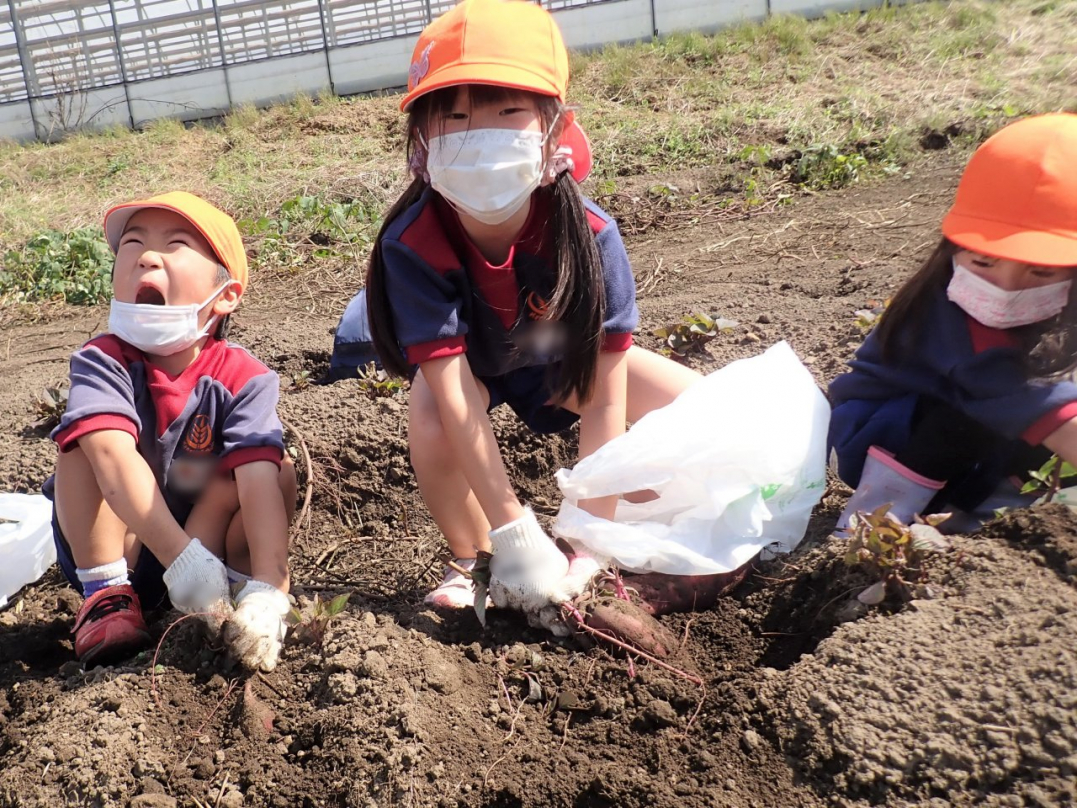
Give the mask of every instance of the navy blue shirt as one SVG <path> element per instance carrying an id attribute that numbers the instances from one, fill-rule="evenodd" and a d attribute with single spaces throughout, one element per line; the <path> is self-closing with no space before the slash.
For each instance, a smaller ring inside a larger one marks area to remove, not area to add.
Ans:
<path id="1" fill-rule="evenodd" d="M 500 376 L 518 368 L 549 364 L 560 357 L 532 352 L 521 334 L 542 319 L 556 281 L 554 238 L 550 225 L 552 189 L 540 189 L 533 194 L 530 214 L 503 265 L 491 265 L 469 239 L 454 209 L 429 187 L 418 201 L 399 216 L 385 232 L 381 244 L 387 290 L 398 344 L 410 363 L 418 364 L 431 359 L 465 353 L 474 374 L 481 377 Z M 638 322 L 634 280 L 629 260 L 615 222 L 589 200 L 584 200 L 602 265 L 605 294 L 603 351 L 624 351 L 632 344 L 632 333 Z"/>
<path id="2" fill-rule="evenodd" d="M 916 401 L 921 395 L 944 401 L 1005 439 L 1023 439 L 1035 446 L 1076 412 L 1077 384 L 1028 378 L 1020 347 L 1008 332 L 988 329 L 971 319 L 960 307 L 948 300 L 944 289 L 936 291 L 925 303 L 928 307 L 918 333 L 907 330 L 895 333 L 893 362 L 884 361 L 877 331 L 871 332 L 850 363 L 851 371 L 836 378 L 828 388 L 832 407 L 830 443 L 837 453 L 841 478 L 856 485 L 868 448 L 875 444 L 896 453 L 909 438 Z"/>

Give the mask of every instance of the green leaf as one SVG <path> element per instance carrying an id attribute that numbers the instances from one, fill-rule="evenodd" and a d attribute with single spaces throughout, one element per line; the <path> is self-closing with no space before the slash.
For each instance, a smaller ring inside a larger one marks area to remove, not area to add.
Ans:
<path id="1" fill-rule="evenodd" d="M 350 593 L 345 593 L 335 597 L 331 600 L 326 608 L 326 613 L 328 617 L 333 617 L 341 613 L 345 608 L 350 597 Z"/>
<path id="2" fill-rule="evenodd" d="M 488 592 L 488 583 L 484 581 L 474 581 L 474 588 L 475 595 L 474 604 L 474 611 L 481 625 L 485 628 L 486 624 L 486 611 Z"/>

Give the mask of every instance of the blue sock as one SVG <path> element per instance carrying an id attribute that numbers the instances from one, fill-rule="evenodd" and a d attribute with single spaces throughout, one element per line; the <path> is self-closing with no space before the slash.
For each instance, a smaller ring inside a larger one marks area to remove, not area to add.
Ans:
<path id="1" fill-rule="evenodd" d="M 126 561 L 121 558 L 120 560 L 88 569 L 76 569 L 76 574 L 83 587 L 84 598 L 88 598 L 102 589 L 114 586 L 129 584 L 128 570 Z"/>

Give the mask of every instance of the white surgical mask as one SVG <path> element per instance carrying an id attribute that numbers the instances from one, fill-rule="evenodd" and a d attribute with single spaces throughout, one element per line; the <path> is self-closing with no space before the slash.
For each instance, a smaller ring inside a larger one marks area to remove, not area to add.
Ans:
<path id="1" fill-rule="evenodd" d="M 199 328 L 197 315 L 233 282 L 229 281 L 216 289 L 203 303 L 178 306 L 126 303 L 112 299 L 109 320 L 109 332 L 146 353 L 161 356 L 169 356 L 189 348 L 208 334 L 217 319 L 216 315 L 210 318 L 204 327 Z"/>
<path id="2" fill-rule="evenodd" d="M 1068 280 L 1037 287 L 1010 291 L 1003 289 L 958 263 L 955 258 L 953 265 L 953 274 L 947 289 L 947 297 L 974 319 L 986 326 L 998 329 L 1007 329 L 1043 321 L 1058 315 L 1067 306 L 1072 281 Z"/>
<path id="3" fill-rule="evenodd" d="M 495 225 L 506 221 L 521 208 L 539 184 L 543 177 L 545 136 L 541 133 L 506 129 L 476 129 L 432 138 L 428 146 L 427 169 L 432 187 L 459 210 L 486 224 Z"/>

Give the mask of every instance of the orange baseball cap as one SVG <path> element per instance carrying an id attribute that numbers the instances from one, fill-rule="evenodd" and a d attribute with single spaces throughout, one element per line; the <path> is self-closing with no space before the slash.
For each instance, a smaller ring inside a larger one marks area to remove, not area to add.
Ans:
<path id="1" fill-rule="evenodd" d="M 954 204 L 942 223 L 942 233 L 960 247 L 990 256 L 1044 266 L 1077 266 L 1077 114 L 1058 113 L 1031 117 L 1008 125 L 984 142 L 971 158 L 960 180 Z"/>
<path id="2" fill-rule="evenodd" d="M 120 239 L 131 217 L 142 209 L 155 208 L 169 210 L 186 218 L 208 241 L 220 262 L 228 271 L 233 280 L 237 281 L 245 292 L 247 287 L 249 272 L 247 258 L 238 228 L 232 217 L 198 196 L 182 191 L 175 191 L 141 200 L 121 204 L 113 207 L 106 212 L 104 219 L 104 229 L 108 243 L 113 252 L 117 252 Z"/>
<path id="3" fill-rule="evenodd" d="M 537 4 L 523 0 L 465 0 L 425 27 L 416 44 L 409 73 L 408 92 L 401 103 L 401 110 L 407 112 L 418 97 L 439 89 L 467 84 L 482 84 L 517 89 L 555 97 L 564 102 L 569 78 L 568 55 L 560 32 L 551 14 Z M 572 149 L 573 177 L 580 183 L 589 174 L 592 161 L 590 143 L 572 115 L 568 112 L 568 122 L 559 144 Z"/>

